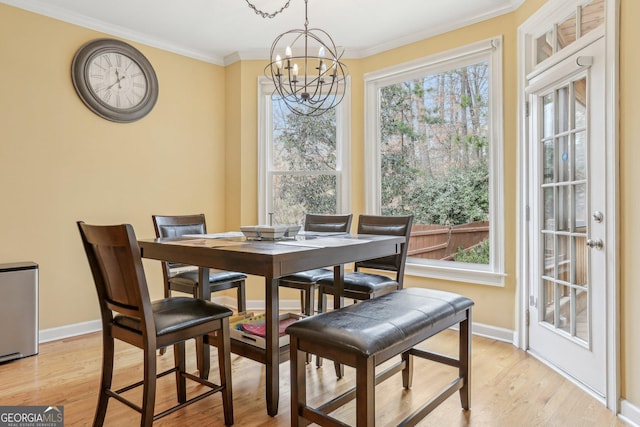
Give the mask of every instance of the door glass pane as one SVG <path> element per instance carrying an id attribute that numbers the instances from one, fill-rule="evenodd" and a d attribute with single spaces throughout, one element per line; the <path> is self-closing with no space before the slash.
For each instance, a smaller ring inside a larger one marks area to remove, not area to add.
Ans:
<path id="1" fill-rule="evenodd" d="M 543 256 L 544 270 L 543 275 L 550 277 L 554 277 L 555 248 L 554 241 L 554 235 L 549 233 L 543 233 Z"/>
<path id="2" fill-rule="evenodd" d="M 571 334 L 572 322 L 572 291 L 570 287 L 562 285 L 558 285 L 558 289 L 559 293 L 558 298 L 558 309 L 559 313 L 557 321 L 557 327 L 567 333 Z"/>
<path id="3" fill-rule="evenodd" d="M 543 202 L 544 220 L 544 224 L 543 226 L 545 230 L 555 230 L 554 207 L 554 191 L 553 187 L 548 187 L 543 190 Z"/>
<path id="4" fill-rule="evenodd" d="M 570 242 L 571 243 L 569 236 L 563 235 L 557 235 L 557 241 L 556 274 L 556 278 L 563 281 L 568 282 L 570 281 L 571 265 Z"/>
<path id="5" fill-rule="evenodd" d="M 575 284 L 581 286 L 586 287 L 588 274 L 587 273 L 587 265 L 588 260 L 587 255 L 586 236 L 579 236 L 575 238 L 576 263 L 575 280 Z"/>
<path id="6" fill-rule="evenodd" d="M 557 188 L 558 194 L 557 221 L 557 230 L 562 231 L 568 231 L 571 223 L 570 219 L 571 211 L 571 201 L 568 186 L 560 186 Z"/>
<path id="7" fill-rule="evenodd" d="M 554 31 L 550 30 L 540 37 L 536 39 L 536 63 L 538 64 L 548 58 L 553 54 L 553 48 L 552 44 L 553 36 L 553 32 Z"/>
<path id="8" fill-rule="evenodd" d="M 574 146 L 575 168 L 575 180 L 582 180 L 586 179 L 586 131 L 581 131 L 574 134 Z"/>
<path id="9" fill-rule="evenodd" d="M 554 146 L 553 139 L 543 141 L 543 183 L 545 184 L 553 182 L 554 176 Z"/>
<path id="10" fill-rule="evenodd" d="M 576 330 L 576 336 L 586 342 L 590 341 L 589 340 L 588 313 L 589 313 L 588 308 L 589 303 L 588 300 L 588 293 L 586 290 L 576 289 L 574 290 L 575 294 L 576 316 L 575 322 Z"/>
<path id="11" fill-rule="evenodd" d="M 571 173 L 571 163 L 568 140 L 568 136 L 562 136 L 558 138 L 558 175 L 557 182 L 564 182 L 572 180 Z"/>
<path id="12" fill-rule="evenodd" d="M 543 299 L 542 297 L 543 317 L 542 315 L 543 321 L 551 324 L 555 324 L 555 315 L 554 317 L 555 309 L 555 286 L 553 282 L 549 280 L 542 280 L 542 291 Z"/>
<path id="13" fill-rule="evenodd" d="M 553 95 L 549 94 L 544 96 L 542 101 L 543 107 L 542 125 L 543 133 L 543 137 L 547 138 L 554 135 L 554 110 Z"/>
<path id="14" fill-rule="evenodd" d="M 569 87 L 561 87 L 557 92 L 557 110 L 558 132 L 566 132 L 569 128 Z"/>
<path id="15" fill-rule="evenodd" d="M 561 50 L 568 45 L 576 40 L 576 13 L 574 12 L 562 22 L 558 25 L 557 32 L 558 30 L 557 39 L 557 51 Z"/>
<path id="16" fill-rule="evenodd" d="M 586 209 L 586 184 L 577 184 L 573 186 L 574 200 L 574 231 L 579 232 L 586 233 L 587 214 Z"/>
<path id="17" fill-rule="evenodd" d="M 605 8 L 605 0 L 593 0 L 581 8 L 581 35 L 583 36 L 599 26 L 604 24 Z"/>
<path id="18" fill-rule="evenodd" d="M 586 78 L 583 78 L 573 83 L 574 91 L 574 113 L 575 117 L 574 128 L 579 129 L 586 127 Z"/>

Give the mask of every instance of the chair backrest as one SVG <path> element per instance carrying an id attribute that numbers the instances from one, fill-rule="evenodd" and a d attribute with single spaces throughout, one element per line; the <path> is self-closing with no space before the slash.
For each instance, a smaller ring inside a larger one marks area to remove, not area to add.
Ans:
<path id="1" fill-rule="evenodd" d="M 146 323 L 145 319 L 152 319 L 151 305 L 144 271 L 137 240 L 132 226 L 128 224 L 116 225 L 90 225 L 80 221 L 77 223 L 97 291 L 104 327 L 110 323 L 113 318 L 113 311 L 132 317 L 139 318 L 143 327 L 149 332 L 155 334 L 155 327 L 152 320 Z"/>
<path id="2" fill-rule="evenodd" d="M 157 238 L 178 237 L 187 234 L 206 234 L 206 224 L 204 214 L 194 214 L 192 215 L 152 215 L 155 233 Z M 183 264 L 167 262 L 162 262 L 163 272 L 167 281 L 170 276 L 170 269 L 183 266 Z"/>
<path id="3" fill-rule="evenodd" d="M 304 227 L 305 231 L 326 232 L 350 232 L 353 214 L 306 214 Z"/>
<path id="4" fill-rule="evenodd" d="M 357 234 L 389 235 L 405 237 L 405 241 L 401 246 L 401 252 L 396 255 L 363 261 L 355 263 L 355 268 L 356 272 L 360 268 L 369 268 L 396 272 L 396 280 L 402 287 L 409 240 L 413 219 L 413 215 L 399 216 L 389 216 L 359 215 Z"/>

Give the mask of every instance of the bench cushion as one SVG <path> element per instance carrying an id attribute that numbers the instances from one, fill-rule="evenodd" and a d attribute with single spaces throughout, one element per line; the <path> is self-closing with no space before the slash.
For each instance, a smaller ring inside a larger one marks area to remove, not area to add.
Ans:
<path id="1" fill-rule="evenodd" d="M 406 288 L 385 295 L 336 310 L 303 319 L 294 323 L 287 328 L 285 332 L 301 339 L 321 342 L 326 345 L 367 357 L 399 343 L 410 341 L 412 337 L 424 336 L 431 328 L 445 328 L 459 322 L 452 319 L 473 305 L 473 301 L 461 295 L 443 291 L 420 288 Z M 449 326 L 446 322 L 447 318 L 453 320 Z M 434 334 L 443 329 L 433 330 Z"/>

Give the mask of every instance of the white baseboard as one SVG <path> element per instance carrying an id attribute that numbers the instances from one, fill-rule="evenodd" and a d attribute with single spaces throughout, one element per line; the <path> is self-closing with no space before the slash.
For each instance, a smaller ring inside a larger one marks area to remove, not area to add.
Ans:
<path id="1" fill-rule="evenodd" d="M 90 321 L 43 330 L 39 330 L 39 342 L 43 343 L 76 336 L 99 331 L 101 330 L 101 320 Z M 513 343 L 514 332 L 506 329 L 478 323 L 472 323 L 472 334 L 509 343 Z M 279 306 L 282 311 L 300 312 L 300 304 L 299 300 L 281 300 Z M 213 302 L 227 306 L 232 308 L 236 308 L 236 298 L 228 296 L 212 297 Z M 247 300 L 247 311 L 265 311 L 265 304 L 264 300 Z"/>
<path id="2" fill-rule="evenodd" d="M 621 403 L 619 418 L 632 425 L 632 426 L 639 427 L 640 425 L 640 407 L 634 405 L 626 400 L 622 400 Z"/>
<path id="3" fill-rule="evenodd" d="M 81 335 L 94 332 L 101 331 L 102 326 L 100 319 L 91 321 L 68 325 L 60 327 L 52 328 L 39 331 L 39 342 L 43 343 Z"/>

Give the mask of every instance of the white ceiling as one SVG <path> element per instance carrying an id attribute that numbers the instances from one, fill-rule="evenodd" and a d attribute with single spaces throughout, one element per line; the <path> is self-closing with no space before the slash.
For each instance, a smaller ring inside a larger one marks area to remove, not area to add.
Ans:
<path id="1" fill-rule="evenodd" d="M 0 0 L 0 2 L 123 38 L 224 66 L 239 59 L 264 59 L 268 57 L 272 41 L 279 34 L 292 29 L 304 28 L 304 0 L 291 0 L 288 8 L 274 18 L 266 19 L 254 13 L 245 0 Z M 525 0 L 308 0 L 309 28 L 321 28 L 329 33 L 337 45 L 345 48 L 345 58 L 360 58 L 509 12 L 517 8 Z M 260 10 L 272 12 L 281 8 L 288 0 L 249 0 Z"/>

